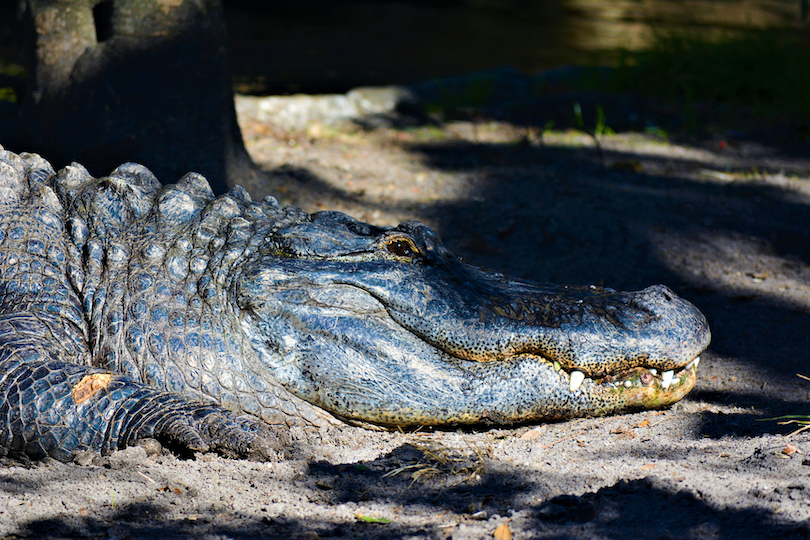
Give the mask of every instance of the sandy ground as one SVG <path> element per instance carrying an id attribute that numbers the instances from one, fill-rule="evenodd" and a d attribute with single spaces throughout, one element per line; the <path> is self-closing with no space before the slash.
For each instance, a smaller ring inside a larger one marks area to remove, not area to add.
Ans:
<path id="1" fill-rule="evenodd" d="M 148 445 L 70 464 L 3 462 L 0 468 L 0 538 L 201 538 L 602 539 L 807 538 L 810 526 L 810 432 L 785 438 L 792 428 L 767 419 L 786 414 L 810 414 L 810 384 L 795 374 L 810 374 L 810 280 L 810 161 L 784 155 L 776 148 L 716 136 L 687 146 L 636 134 L 602 137 L 598 145 L 584 133 L 546 132 L 491 122 L 370 131 L 317 124 L 296 133 L 242 116 L 248 150 L 273 179 L 269 188 L 284 203 L 297 203 L 307 210 L 338 209 L 379 225 L 419 218 L 434 227 L 453 250 L 473 261 L 515 275 L 543 281 L 602 284 L 627 290 L 664 282 L 705 311 L 715 339 L 701 361 L 697 386 L 688 397 L 668 410 L 509 429 L 404 433 L 376 432 L 346 426 L 317 432 L 293 431 L 290 459 L 274 463 L 252 463 L 203 454 L 186 460 Z"/>

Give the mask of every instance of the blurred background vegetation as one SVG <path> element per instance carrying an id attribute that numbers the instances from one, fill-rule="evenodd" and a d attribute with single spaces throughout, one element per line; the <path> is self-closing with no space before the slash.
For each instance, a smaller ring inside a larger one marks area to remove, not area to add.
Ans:
<path id="1" fill-rule="evenodd" d="M 807 0 L 418 0 L 394 2 L 377 0 L 272 2 L 256 3 L 249 0 L 224 0 L 235 91 L 256 95 L 344 92 L 357 86 L 403 84 L 508 65 L 530 76 L 560 66 L 611 66 L 610 75 L 567 82 L 575 85 L 616 92 L 634 91 L 663 101 L 680 103 L 694 121 L 701 106 L 746 110 L 746 114 L 791 116 L 810 120 L 810 99 L 806 99 L 810 78 L 810 33 L 800 14 Z M 0 4 L 0 101 L 15 100 L 11 81 L 25 74 L 25 55 L 12 1 Z"/>

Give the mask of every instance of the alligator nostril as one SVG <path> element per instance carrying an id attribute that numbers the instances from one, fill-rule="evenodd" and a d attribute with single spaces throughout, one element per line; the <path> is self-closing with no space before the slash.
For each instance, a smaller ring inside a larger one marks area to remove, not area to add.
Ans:
<path id="1" fill-rule="evenodd" d="M 648 293 L 651 300 L 663 298 L 664 301 L 669 302 L 673 301 L 676 297 L 671 289 L 664 285 L 653 285 L 644 290 L 644 292 Z"/>

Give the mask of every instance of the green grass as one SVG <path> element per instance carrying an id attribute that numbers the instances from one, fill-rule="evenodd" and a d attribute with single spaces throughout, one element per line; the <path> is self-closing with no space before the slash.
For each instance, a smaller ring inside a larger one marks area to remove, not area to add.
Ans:
<path id="1" fill-rule="evenodd" d="M 805 39 L 802 43 L 787 31 L 749 31 L 739 34 L 710 37 L 700 33 L 685 31 L 655 33 L 651 46 L 641 51 L 624 51 L 613 80 L 616 92 L 632 90 L 684 105 L 687 115 L 695 113 L 696 102 L 749 108 L 756 115 L 772 114 L 810 118 L 810 100 L 807 96 L 810 89 L 810 47 Z M 696 119 L 686 119 L 691 123 Z"/>
<path id="2" fill-rule="evenodd" d="M 798 426 L 795 430 L 785 437 L 790 437 L 805 431 L 810 430 L 810 415 L 786 415 L 780 417 L 765 419 L 763 420 L 776 421 L 781 425 L 793 425 Z M 798 373 L 797 376 L 807 381 L 810 381 L 810 377 Z"/>
<path id="3" fill-rule="evenodd" d="M 442 86 L 440 89 L 440 95 L 436 101 L 424 103 L 426 112 L 434 114 L 444 114 L 448 109 L 461 108 L 481 108 L 487 105 L 491 97 L 494 83 L 493 79 L 485 74 L 483 74 L 472 79 L 467 86 L 456 93 L 452 92 L 446 87 Z"/>
<path id="4" fill-rule="evenodd" d="M 11 63 L 6 63 L 0 58 L 0 74 L 9 76 L 20 77 L 25 76 L 26 71 L 23 66 Z M 16 102 L 17 97 L 14 91 L 11 87 L 0 87 L 0 101 L 7 101 Z"/>

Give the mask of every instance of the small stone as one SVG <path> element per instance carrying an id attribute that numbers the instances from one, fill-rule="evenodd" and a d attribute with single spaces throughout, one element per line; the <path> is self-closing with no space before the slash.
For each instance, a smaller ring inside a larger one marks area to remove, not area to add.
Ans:
<path id="1" fill-rule="evenodd" d="M 163 451 L 163 447 L 160 442 L 155 439 L 151 438 L 144 438 L 138 440 L 137 445 L 145 450 L 147 456 L 152 457 L 158 455 Z"/>
<path id="2" fill-rule="evenodd" d="M 97 454 L 92 451 L 81 451 L 76 453 L 73 457 L 73 461 L 78 465 L 83 466 L 87 466 L 92 464 L 94 458 Z"/>
<path id="3" fill-rule="evenodd" d="M 545 430 L 546 426 L 545 425 L 541 425 L 528 430 L 520 436 L 520 440 L 529 440 L 534 439 L 542 435 Z"/>
<path id="4" fill-rule="evenodd" d="M 144 462 L 148 459 L 146 450 L 139 446 L 133 446 L 113 452 L 108 458 L 109 462 L 111 468 L 116 470 L 133 469 L 138 465 Z"/>

